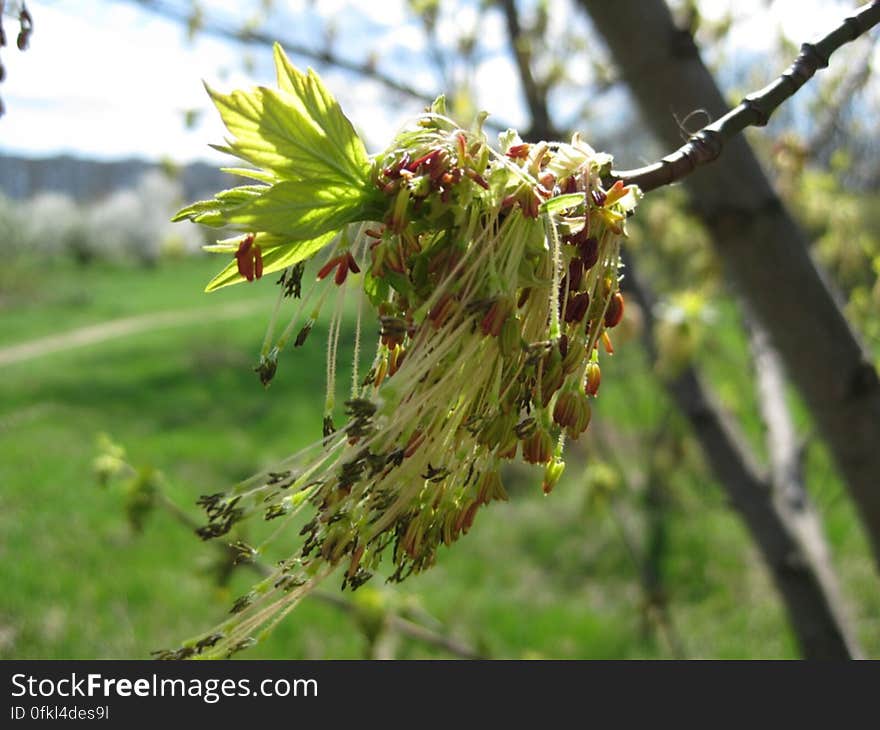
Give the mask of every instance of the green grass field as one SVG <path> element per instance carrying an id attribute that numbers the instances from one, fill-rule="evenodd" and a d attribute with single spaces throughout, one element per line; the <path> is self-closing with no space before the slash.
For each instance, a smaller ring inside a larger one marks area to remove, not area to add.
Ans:
<path id="1" fill-rule="evenodd" d="M 318 326 L 305 347 L 283 356 L 274 383 L 264 391 L 252 370 L 275 293 L 270 280 L 205 296 L 200 290 L 218 266 L 216 258 L 165 262 L 153 270 L 98 265 L 80 269 L 58 263 L 45 270 L 22 268 L 19 276 L 4 275 L 6 294 L 0 298 L 0 349 L 118 318 L 255 301 L 254 309 L 231 317 L 171 325 L 1 365 L 0 414 L 0 658 L 139 658 L 213 626 L 254 576 L 241 568 L 221 587 L 213 576 L 221 551 L 201 541 L 162 510 L 151 514 L 140 535 L 128 527 L 119 492 L 98 487 L 92 469 L 98 434 L 105 433 L 126 447 L 131 462 L 163 470 L 171 497 L 195 517 L 197 495 L 218 490 L 280 459 L 320 436 L 324 383 L 324 330 Z M 629 445 L 615 458 L 630 465 L 640 463 L 639 434 L 660 424 L 668 410 L 634 343 L 621 347 L 605 376 L 591 431 L 552 496 L 541 495 L 539 473 L 520 468 L 509 475 L 511 501 L 482 511 L 469 535 L 442 554 L 436 568 L 392 587 L 378 578 L 349 597 L 361 609 L 354 615 L 312 597 L 299 606 L 268 642 L 241 656 L 249 658 L 358 658 L 368 650 L 369 617 L 386 610 L 417 616 L 420 622 L 494 657 L 620 658 L 672 656 L 668 639 L 647 617 L 637 569 L 627 546 L 642 544 L 645 506 L 641 490 L 624 479 L 609 509 L 598 508 L 587 474 L 606 456 L 595 444 L 603 434 Z M 670 465 L 660 568 L 674 631 L 688 657 L 794 657 L 796 647 L 783 612 L 754 548 L 717 487 L 697 469 L 678 469 Z M 835 558 L 867 653 L 880 657 L 880 597 L 856 520 L 819 447 L 810 448 L 811 489 L 824 515 Z M 725 324 L 707 358 L 707 368 L 754 438 L 759 430 L 748 403 L 735 397 L 749 378 L 724 354 L 743 345 Z M 398 636 L 393 652 L 399 657 L 446 657 L 450 654 L 413 639 Z M 324 588 L 338 594 L 338 579 Z"/>

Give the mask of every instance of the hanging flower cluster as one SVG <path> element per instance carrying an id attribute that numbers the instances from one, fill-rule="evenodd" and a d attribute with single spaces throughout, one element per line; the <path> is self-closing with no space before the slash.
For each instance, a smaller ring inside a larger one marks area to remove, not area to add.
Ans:
<path id="1" fill-rule="evenodd" d="M 543 467 L 543 491 L 549 493 L 562 475 L 564 440 L 578 438 L 590 425 L 590 400 L 600 388 L 600 351 L 612 352 L 610 332 L 620 321 L 625 307 L 619 289 L 619 245 L 638 192 L 619 183 L 603 188 L 611 159 L 581 142 L 524 144 L 513 131 L 501 135 L 498 149 L 491 149 L 479 121 L 465 130 L 446 117 L 442 99 L 397 135 L 386 151 L 370 159 L 353 129 L 314 73 L 302 74 L 275 48 L 280 91 L 266 89 L 213 96 L 233 137 L 223 149 L 260 168 L 235 170 L 256 179 L 257 184 L 226 191 L 182 211 L 178 217 L 242 232 L 210 248 L 234 259 L 208 287 L 212 289 L 282 270 L 280 303 L 289 296 L 300 300 L 299 311 L 278 335 L 276 306 L 257 369 L 264 384 L 275 375 L 279 356 L 289 343 L 302 346 L 327 297 L 336 297 L 328 347 L 328 383 L 323 438 L 281 465 L 226 492 L 201 497 L 209 521 L 199 532 L 204 539 L 227 535 L 237 522 L 255 513 L 285 529 L 298 513 L 307 513 L 299 549 L 233 605 L 231 617 L 212 631 L 162 655 L 170 658 L 227 656 L 257 641 L 319 581 L 339 567 L 343 586 L 355 588 L 369 580 L 385 556 L 396 582 L 435 563 L 438 550 L 469 531 L 483 505 L 507 498 L 499 469 L 504 462 L 518 458 Z M 335 362 L 344 302 L 350 287 L 359 299 L 355 359 L 360 350 L 362 304 L 373 308 L 381 325 L 370 372 L 354 374 L 343 422 L 335 426 Z M 304 261 L 324 249 L 329 253 L 315 280 L 303 295 Z M 237 544 L 245 560 L 263 549 Z"/>

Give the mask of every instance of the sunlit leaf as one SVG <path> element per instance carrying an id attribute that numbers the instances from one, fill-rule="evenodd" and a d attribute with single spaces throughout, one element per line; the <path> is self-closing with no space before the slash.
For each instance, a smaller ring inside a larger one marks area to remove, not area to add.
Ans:
<path id="1" fill-rule="evenodd" d="M 259 233 L 255 239 L 255 243 L 260 246 L 263 263 L 263 276 L 279 271 L 310 257 L 332 241 L 337 232 L 333 231 L 310 240 L 277 242 L 279 238 Z M 234 259 L 208 283 L 205 292 L 211 292 L 232 285 L 246 281 L 239 273 L 237 263 Z M 215 246 L 206 246 L 205 249 L 217 252 L 227 251 L 234 253 L 238 245 L 223 242 Z"/>

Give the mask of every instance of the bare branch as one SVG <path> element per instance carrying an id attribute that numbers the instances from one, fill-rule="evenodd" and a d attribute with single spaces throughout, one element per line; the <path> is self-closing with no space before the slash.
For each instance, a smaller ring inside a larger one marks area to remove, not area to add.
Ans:
<path id="1" fill-rule="evenodd" d="M 765 126 L 778 106 L 793 95 L 819 70 L 828 66 L 830 56 L 843 45 L 856 39 L 880 22 L 880 0 L 873 0 L 842 21 L 838 26 L 816 43 L 804 43 L 796 60 L 782 75 L 761 90 L 747 96 L 737 107 L 693 135 L 686 144 L 654 164 L 633 170 L 612 171 L 611 179 L 637 185 L 645 192 L 679 181 L 700 166 L 716 160 L 722 152 L 725 142 L 750 126 Z"/>
<path id="2" fill-rule="evenodd" d="M 815 514 L 804 509 L 798 515 L 774 498 L 773 479 L 764 473 L 736 424 L 719 404 L 694 368 L 685 367 L 675 378 L 664 380 L 667 392 L 688 421 L 705 457 L 731 504 L 747 527 L 783 600 L 803 654 L 807 658 L 859 658 L 861 652 L 846 621 L 828 560 L 816 560 L 821 553 L 812 541 L 806 548 L 802 536 L 808 528 L 823 551 L 824 541 Z M 658 355 L 653 335 L 653 295 L 638 275 L 632 257 L 626 255 L 628 292 L 645 313 L 644 344 L 653 360 Z"/>
<path id="3" fill-rule="evenodd" d="M 746 300 L 773 341 L 791 379 L 808 406 L 817 431 L 826 442 L 864 525 L 876 563 L 880 567 L 880 491 L 877 480 L 880 462 L 880 379 L 867 351 L 839 307 L 831 285 L 809 254 L 809 238 L 781 201 L 743 134 L 727 140 L 728 154 L 717 164 L 705 166 L 683 180 L 693 211 L 710 231 L 714 250 L 728 278 Z M 671 147 L 680 143 L 681 129 L 674 116 L 699 107 L 720 118 L 728 106 L 693 42 L 682 44 L 665 0 L 619 0 L 613 4 L 598 0 L 579 0 L 601 33 L 633 95 L 643 118 L 659 140 Z"/>
<path id="4" fill-rule="evenodd" d="M 772 481 L 777 497 L 792 509 L 802 509 L 806 501 L 806 492 L 803 485 L 802 460 L 802 450 L 785 397 L 787 384 L 779 357 L 773 348 L 765 331 L 753 320 L 747 324 L 751 334 L 751 347 L 755 370 L 758 401 L 766 430 L 766 440 Z"/>
<path id="5" fill-rule="evenodd" d="M 874 52 L 873 45 L 866 40 L 861 46 L 859 55 L 856 59 L 848 68 L 844 77 L 835 92 L 831 101 L 822 111 L 821 119 L 812 135 L 804 145 L 806 149 L 813 158 L 822 156 L 830 145 L 840 128 L 844 109 L 871 78 L 872 72 L 871 60 Z"/>
<path id="6" fill-rule="evenodd" d="M 854 657 L 859 657 L 860 651 L 851 627 L 839 582 L 832 565 L 829 548 L 823 532 L 820 518 L 810 499 L 803 481 L 803 449 L 785 399 L 787 384 L 782 364 L 765 331 L 750 318 L 748 325 L 751 335 L 751 347 L 754 358 L 759 405 L 766 428 L 766 438 L 770 467 L 773 498 L 776 510 L 782 515 L 798 547 L 799 554 L 808 565 L 828 602 L 828 610 L 836 616 L 837 623 Z"/>
<path id="7" fill-rule="evenodd" d="M 536 80 L 532 71 L 532 59 L 528 44 L 528 40 L 522 28 L 515 0 L 501 0 L 500 4 L 504 13 L 510 45 L 515 59 L 531 119 L 531 126 L 525 136 L 534 140 L 546 140 L 555 139 L 559 136 L 555 131 L 550 119 L 547 100 L 547 87 Z"/>
<path id="8" fill-rule="evenodd" d="M 433 95 L 379 71 L 372 63 L 357 61 L 342 57 L 328 49 L 315 49 L 282 37 L 278 32 L 268 33 L 260 30 L 240 29 L 216 19 L 205 18 L 200 26 L 200 32 L 212 36 L 234 41 L 246 45 L 257 45 L 270 46 L 276 41 L 280 43 L 288 53 L 310 59 L 352 72 L 375 81 L 393 91 L 427 103 L 433 101 Z M 190 18 L 187 13 L 162 0 L 126 0 L 157 14 L 183 24 L 188 23 Z"/>

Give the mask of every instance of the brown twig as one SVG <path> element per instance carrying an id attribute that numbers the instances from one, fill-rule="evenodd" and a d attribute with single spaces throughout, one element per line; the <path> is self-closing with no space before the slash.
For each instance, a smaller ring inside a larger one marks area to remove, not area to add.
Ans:
<path id="1" fill-rule="evenodd" d="M 622 180 L 626 184 L 637 184 L 645 192 L 679 181 L 700 166 L 713 161 L 721 154 L 725 142 L 750 126 L 765 126 L 773 113 L 782 103 L 793 95 L 819 70 L 828 66 L 830 56 L 843 45 L 856 39 L 880 22 L 880 0 L 873 0 L 842 21 L 838 26 L 816 43 L 804 43 L 796 60 L 783 74 L 762 89 L 747 96 L 739 105 L 717 120 L 701 129 L 676 151 L 653 164 L 633 170 L 612 171 L 610 181 Z"/>
<path id="2" fill-rule="evenodd" d="M 814 559 L 819 553 L 819 549 L 805 549 L 802 537 L 808 529 L 815 546 L 823 541 L 816 516 L 805 509 L 795 513 L 789 501 L 774 498 L 774 476 L 759 466 L 757 458 L 734 419 L 726 411 L 692 365 L 686 365 L 678 374 L 662 380 L 666 391 L 690 424 L 707 464 L 715 475 L 730 503 L 747 527 L 785 604 L 791 624 L 805 658 L 843 659 L 861 657 L 861 651 L 852 634 L 828 565 Z M 643 342 L 651 359 L 656 360 L 659 354 L 654 334 L 654 294 L 639 274 L 632 256 L 625 252 L 627 294 L 641 307 L 644 314 Z"/>
<path id="3" fill-rule="evenodd" d="M 531 118 L 531 127 L 525 134 L 525 139 L 540 140 L 554 139 L 559 136 L 552 125 L 548 108 L 548 97 L 546 84 L 537 80 L 532 71 L 532 56 L 529 46 L 529 40 L 522 27 L 515 0 L 502 0 L 500 4 L 504 14 L 507 32 Z"/>
<path id="4" fill-rule="evenodd" d="M 330 65 L 376 81 L 393 91 L 430 104 L 434 96 L 381 72 L 370 61 L 362 62 L 342 57 L 328 49 L 318 49 L 309 47 L 285 38 L 276 32 L 270 34 L 259 30 L 239 29 L 218 20 L 205 19 L 199 28 L 200 32 L 213 36 L 230 40 L 246 45 L 265 45 L 270 46 L 276 41 L 280 43 L 288 53 Z M 152 12 L 180 23 L 188 23 L 190 18 L 188 13 L 160 0 L 128 0 Z"/>

